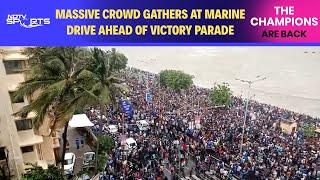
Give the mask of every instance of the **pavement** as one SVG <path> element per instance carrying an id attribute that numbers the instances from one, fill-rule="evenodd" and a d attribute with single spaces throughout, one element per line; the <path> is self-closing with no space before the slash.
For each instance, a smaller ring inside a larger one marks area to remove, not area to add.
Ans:
<path id="1" fill-rule="evenodd" d="M 191 160 L 189 158 L 187 166 L 183 168 L 183 173 L 181 175 L 184 177 L 190 177 L 190 173 L 191 169 L 195 167 L 195 163 Z M 164 173 L 165 177 L 169 178 L 167 179 L 169 180 L 173 179 L 172 178 L 170 170 L 165 167 L 164 169 Z M 194 172 L 193 173 L 194 175 Z"/>
<path id="2" fill-rule="evenodd" d="M 195 165 L 196 166 L 194 162 L 194 161 L 189 158 L 187 165 L 183 170 L 183 176 L 186 177 L 190 177 L 190 173 L 192 169 L 195 169 Z M 195 174 L 195 172 L 192 172 L 192 174 Z"/>
<path id="3" fill-rule="evenodd" d="M 87 144 L 86 144 L 85 140 L 82 135 L 78 132 L 76 128 L 73 128 L 69 127 L 68 129 L 67 136 L 69 143 L 69 148 L 67 151 L 67 152 L 71 152 L 75 154 L 76 155 L 76 159 L 75 163 L 74 172 L 75 175 L 80 171 L 82 170 L 83 154 L 86 152 L 92 151 L 91 147 Z M 81 144 L 78 150 L 77 148 L 76 141 L 77 137 L 78 139 L 82 139 L 84 140 L 84 144 L 82 146 Z"/>

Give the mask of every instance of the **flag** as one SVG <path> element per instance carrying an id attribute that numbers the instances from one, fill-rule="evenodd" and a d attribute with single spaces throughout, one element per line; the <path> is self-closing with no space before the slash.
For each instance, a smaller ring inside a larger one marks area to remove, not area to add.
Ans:
<path id="1" fill-rule="evenodd" d="M 152 96 L 151 92 L 147 91 L 145 95 L 145 98 L 147 103 L 151 103 L 152 101 Z"/>
<path id="2" fill-rule="evenodd" d="M 132 118 L 133 116 L 133 108 L 131 103 L 130 100 L 126 99 L 120 101 L 122 110 L 128 117 Z"/>

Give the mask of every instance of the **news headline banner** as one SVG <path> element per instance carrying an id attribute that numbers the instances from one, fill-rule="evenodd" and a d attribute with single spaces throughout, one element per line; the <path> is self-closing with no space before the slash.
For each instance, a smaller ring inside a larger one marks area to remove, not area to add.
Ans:
<path id="1" fill-rule="evenodd" d="M 0 45 L 121 45 L 320 45 L 320 30 L 319 26 L 320 10 L 320 2 L 316 0 L 305 1 L 301 0 L 271 0 L 267 1 L 257 0 L 238 1 L 234 0 L 165 0 L 161 1 L 145 0 L 68 0 L 64 1 L 48 0 L 44 2 L 36 0 L 23 1 L 15 0 L 8 0 L 2 3 L 0 14 L 1 21 L 0 28 Z"/>
<path id="2" fill-rule="evenodd" d="M 139 19 L 150 20 L 184 20 L 191 19 L 189 20 L 198 19 L 198 20 L 205 19 L 245 19 L 245 9 L 192 9 L 190 12 L 186 9 L 146 9 L 142 11 L 138 9 L 103 9 L 102 11 L 98 9 L 78 9 L 74 10 L 68 9 L 56 9 L 56 19 L 93 19 L 116 20 L 122 19 L 123 20 L 135 20 Z M 95 25 L 67 25 L 66 31 L 68 35 L 123 35 L 127 36 L 132 34 L 139 35 L 145 35 L 148 33 L 154 36 L 158 36 L 167 35 L 171 36 L 192 35 L 234 35 L 234 25 L 190 25 L 186 24 L 182 25 L 183 24 L 164 24 L 160 25 L 156 24 L 150 25 L 99 25 L 98 27 Z"/>

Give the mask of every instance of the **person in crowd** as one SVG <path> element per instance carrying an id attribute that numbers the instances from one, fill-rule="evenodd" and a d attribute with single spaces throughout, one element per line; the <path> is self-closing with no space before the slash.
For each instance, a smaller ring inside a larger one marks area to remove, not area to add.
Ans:
<path id="1" fill-rule="evenodd" d="M 211 90 L 194 86 L 185 91 L 177 92 L 159 86 L 156 75 L 151 73 L 132 68 L 128 68 L 124 73 L 125 81 L 131 90 L 129 95 L 134 111 L 132 117 L 127 116 L 121 109 L 111 107 L 107 110 L 108 114 L 102 114 L 99 108 L 92 107 L 87 109 L 86 113 L 91 121 L 96 125 L 91 128 L 94 134 L 100 133 L 108 134 L 107 130 L 101 128 L 101 118 L 104 124 L 116 124 L 119 128 L 117 135 L 112 135 L 117 145 L 114 150 L 110 152 L 108 162 L 105 169 L 108 179 L 131 179 L 135 180 L 144 179 L 156 180 L 165 179 L 175 179 L 179 177 L 196 175 L 200 177 L 217 177 L 221 179 L 227 179 L 232 176 L 242 179 L 302 179 L 309 180 L 320 178 L 320 139 L 304 137 L 300 130 L 290 134 L 284 133 L 281 129 L 279 123 L 290 119 L 295 121 L 300 125 L 307 123 L 320 125 L 319 119 L 255 101 L 250 101 L 248 107 L 248 117 L 243 128 L 244 114 L 244 99 L 237 97 L 232 97 L 232 106 L 227 108 L 211 108 L 208 96 Z M 135 130 L 133 124 L 139 120 L 146 120 L 150 126 L 148 130 L 144 131 Z M 137 142 L 137 147 L 129 150 L 124 143 L 124 138 L 133 137 Z M 147 88 L 152 94 L 152 103 L 146 102 L 145 95 Z M 195 122 L 196 117 L 200 119 L 201 127 L 196 129 Z"/>

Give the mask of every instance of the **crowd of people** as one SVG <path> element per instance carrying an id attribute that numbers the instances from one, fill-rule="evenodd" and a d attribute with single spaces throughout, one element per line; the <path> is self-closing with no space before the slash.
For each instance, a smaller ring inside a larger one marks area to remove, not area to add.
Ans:
<path id="1" fill-rule="evenodd" d="M 189 89 L 178 92 L 159 86 L 158 77 L 154 74 L 129 67 L 123 74 L 126 84 L 131 88 L 128 96 L 133 107 L 133 117 L 128 117 L 121 109 L 111 108 L 105 111 L 104 116 L 98 108 L 90 108 L 87 113 L 89 117 L 96 125 L 91 129 L 95 133 L 108 133 L 101 127 L 105 124 L 114 124 L 118 126 L 118 133 L 112 135 L 116 143 L 116 148 L 110 154 L 106 169 L 109 179 L 164 179 L 169 178 L 174 179 L 179 177 L 195 175 L 201 179 L 213 177 L 224 179 L 232 178 L 247 179 L 320 179 L 320 137 L 307 138 L 299 128 L 288 134 L 280 129 L 280 122 L 289 120 L 297 122 L 299 126 L 306 123 L 320 125 L 319 119 L 254 101 L 249 101 L 247 117 L 244 127 L 244 99 L 237 97 L 232 97 L 231 107 L 212 107 L 209 98 L 210 89 L 193 86 Z M 145 120 L 150 123 L 150 128 L 143 132 L 131 127 L 138 120 Z M 128 151 L 123 144 L 123 139 L 130 137 L 136 139 L 137 145 L 135 149 Z M 152 102 L 146 102 L 146 92 L 152 93 Z"/>

